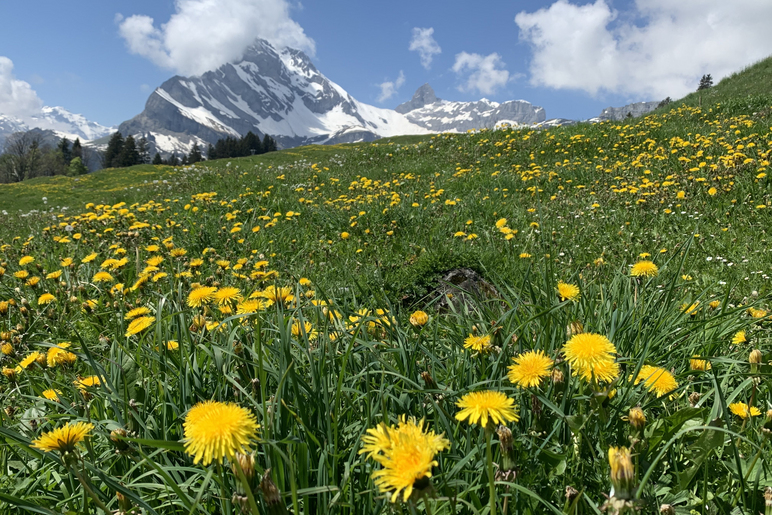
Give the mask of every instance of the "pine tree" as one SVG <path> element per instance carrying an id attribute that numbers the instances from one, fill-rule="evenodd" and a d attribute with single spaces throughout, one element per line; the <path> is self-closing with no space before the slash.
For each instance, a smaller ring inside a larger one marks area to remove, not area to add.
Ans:
<path id="1" fill-rule="evenodd" d="M 276 142 L 272 137 L 265 133 L 262 144 L 263 150 L 265 152 L 271 152 L 277 150 L 277 146 Z"/>
<path id="2" fill-rule="evenodd" d="M 58 151 L 60 152 L 64 162 L 65 166 L 69 166 L 72 159 L 72 152 L 70 148 L 69 140 L 64 136 L 60 141 L 57 147 Z"/>
<path id="3" fill-rule="evenodd" d="M 164 164 L 163 160 L 161 157 L 160 153 L 156 152 L 152 162 L 153 165 L 160 165 Z"/>
<path id="4" fill-rule="evenodd" d="M 139 163 L 139 154 L 136 147 L 136 143 L 132 135 L 126 137 L 121 153 L 118 155 L 118 166 L 123 167 L 127 167 L 135 165 Z"/>
<path id="5" fill-rule="evenodd" d="M 698 91 L 711 88 L 713 85 L 713 80 L 711 74 L 705 74 L 707 75 L 703 75 L 701 79 L 698 87 Z"/>
<path id="6" fill-rule="evenodd" d="M 146 164 L 150 162 L 149 152 L 148 147 L 148 142 L 144 134 L 137 143 L 137 151 L 139 159 L 138 164 Z"/>
<path id="7" fill-rule="evenodd" d="M 187 163 L 190 164 L 198 163 L 202 160 L 202 156 L 200 148 L 198 143 L 194 143 L 194 144 L 189 153 L 187 159 Z"/>
<path id="8" fill-rule="evenodd" d="M 104 157 L 104 167 L 108 168 L 121 166 L 118 159 L 124 147 L 124 141 L 120 132 L 116 132 L 110 138 Z"/>
<path id="9" fill-rule="evenodd" d="M 176 153 L 173 153 L 169 159 L 167 163 L 168 165 L 173 166 L 177 166 L 179 165 L 179 161 L 176 155 Z"/>
<path id="10" fill-rule="evenodd" d="M 246 155 L 255 155 L 263 153 L 263 149 L 259 138 L 250 130 L 243 138 L 244 146 L 246 151 Z"/>
<path id="11" fill-rule="evenodd" d="M 207 153 L 207 159 L 210 160 L 217 159 L 218 157 L 215 150 L 214 146 L 210 143 L 208 146 Z"/>
<path id="12" fill-rule="evenodd" d="M 81 143 L 79 139 L 77 137 L 72 146 L 71 153 L 72 158 L 83 158 L 83 151 Z"/>

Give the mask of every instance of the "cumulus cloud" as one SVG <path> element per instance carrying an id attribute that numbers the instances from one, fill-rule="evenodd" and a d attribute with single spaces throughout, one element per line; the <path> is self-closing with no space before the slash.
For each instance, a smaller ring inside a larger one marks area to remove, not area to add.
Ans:
<path id="1" fill-rule="evenodd" d="M 287 0 L 176 0 L 174 13 L 167 22 L 157 26 L 154 19 L 145 15 L 135 15 L 124 18 L 121 14 L 116 16 L 120 35 L 125 41 L 130 52 L 144 57 L 161 67 L 173 70 L 184 75 L 198 75 L 240 58 L 245 50 L 258 36 L 280 47 L 286 46 L 303 50 L 313 55 L 315 51 L 315 43 L 290 16 L 290 6 Z"/>
<path id="2" fill-rule="evenodd" d="M 457 54 L 452 70 L 460 77 L 464 77 L 464 82 L 457 88 L 463 92 L 478 92 L 485 95 L 495 94 L 496 90 L 505 85 L 509 79 L 509 72 L 504 68 L 505 64 L 496 52 L 486 56 L 474 53 L 461 52 Z"/>
<path id="3" fill-rule="evenodd" d="M 426 70 L 430 69 L 434 54 L 441 54 L 441 48 L 433 37 L 434 28 L 417 28 L 413 28 L 413 33 L 409 48 L 410 51 L 418 51 L 422 65 Z"/>
<path id="4" fill-rule="evenodd" d="M 567 0 L 558 0 L 550 6 L 531 13 L 521 12 L 514 19 L 520 30 L 520 38 L 530 44 L 533 50 L 530 72 L 532 85 L 582 90 L 594 95 L 604 91 L 656 100 L 667 96 L 680 97 L 696 89 L 700 77 L 708 72 L 717 79 L 772 54 L 772 35 L 767 22 L 772 18 L 772 3 L 755 0 L 708 0 L 675 2 L 671 0 L 636 0 L 630 11 L 617 12 L 604 0 L 578 6 Z"/>
<path id="5" fill-rule="evenodd" d="M 0 114 L 9 115 L 24 119 L 32 115 L 38 114 L 43 106 L 43 103 L 29 83 L 16 78 L 13 72 L 13 62 L 7 57 L 0 56 Z"/>
<path id="6" fill-rule="evenodd" d="M 396 94 L 398 90 L 405 82 L 405 76 L 402 70 L 400 70 L 398 78 L 394 81 L 385 81 L 379 85 L 381 92 L 377 99 L 378 102 L 383 102 L 391 98 Z"/>

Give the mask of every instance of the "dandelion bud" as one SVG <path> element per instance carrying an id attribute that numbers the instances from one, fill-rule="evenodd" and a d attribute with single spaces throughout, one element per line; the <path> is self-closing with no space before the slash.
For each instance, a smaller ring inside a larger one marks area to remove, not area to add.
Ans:
<path id="1" fill-rule="evenodd" d="M 614 489 L 614 493 L 613 497 L 623 500 L 629 499 L 633 496 L 634 478 L 634 472 L 630 450 L 625 447 L 609 447 L 609 461 L 611 469 L 611 481 Z"/>
<path id="2" fill-rule="evenodd" d="M 767 487 L 764 492 L 765 504 L 765 515 L 772 515 L 772 487 Z"/>
<path id="3" fill-rule="evenodd" d="M 629 410 L 628 419 L 629 423 L 634 429 L 638 431 L 642 430 L 645 426 L 646 422 L 646 418 L 643 410 L 639 407 L 635 407 Z"/>
<path id="4" fill-rule="evenodd" d="M 116 492 L 116 497 L 118 501 L 119 513 L 128 514 L 134 513 L 133 510 L 133 506 L 130 500 L 125 495 L 120 492 Z"/>
<path id="5" fill-rule="evenodd" d="M 271 510 L 271 507 L 281 504 L 281 497 L 278 489 L 271 477 L 271 470 L 270 468 L 265 471 L 259 486 L 264 498 L 266 504 Z"/>
<path id="6" fill-rule="evenodd" d="M 763 357 L 761 351 L 757 349 L 754 349 L 754 350 L 750 352 L 748 360 L 749 360 L 749 363 L 753 364 L 757 364 L 761 363 Z"/>
<path id="7" fill-rule="evenodd" d="M 569 504 L 573 503 L 579 494 L 579 491 L 575 488 L 569 485 L 568 487 L 567 485 L 565 492 L 565 496 Z"/>
<path id="8" fill-rule="evenodd" d="M 232 500 L 233 504 L 239 506 L 243 514 L 247 514 L 251 513 L 251 508 L 249 504 L 248 496 L 237 493 L 239 492 L 234 492 L 232 496 Z"/>
<path id="9" fill-rule="evenodd" d="M 582 323 L 578 321 L 573 321 L 568 325 L 566 331 L 568 339 L 575 335 L 580 334 L 584 332 Z"/>
<path id="10" fill-rule="evenodd" d="M 436 389 L 438 388 L 437 384 L 431 375 L 428 371 L 423 371 L 420 375 L 425 384 L 426 389 Z"/>
<path id="11" fill-rule="evenodd" d="M 695 407 L 699 401 L 701 397 L 701 396 L 698 392 L 694 392 L 689 395 L 688 399 L 690 406 L 691 407 Z"/>
<path id="12" fill-rule="evenodd" d="M 236 477 L 240 477 L 238 472 L 237 465 L 241 468 L 248 483 L 251 485 L 255 475 L 255 465 L 254 454 L 250 454 L 236 453 L 234 462 L 232 465 L 233 472 Z"/>
<path id="13" fill-rule="evenodd" d="M 508 453 L 512 450 L 513 439 L 511 430 L 507 427 L 503 425 L 500 425 L 497 430 L 502 455 Z"/>
<path id="14" fill-rule="evenodd" d="M 20 315 L 26 316 L 28 312 L 28 308 L 24 306 L 22 306 L 19 310 L 19 312 L 22 314 Z"/>
<path id="15" fill-rule="evenodd" d="M 124 428 L 119 428 L 114 430 L 110 434 L 110 439 L 113 444 L 116 448 L 117 453 L 123 452 L 129 449 L 129 444 L 124 438 L 128 436 L 128 432 Z"/>
<path id="16" fill-rule="evenodd" d="M 553 382 L 553 383 L 558 384 L 562 383 L 564 380 L 564 375 L 562 371 L 556 368 L 552 370 L 551 374 L 551 378 Z"/>
<path id="17" fill-rule="evenodd" d="M 674 515 L 676 514 L 675 510 L 673 506 L 669 504 L 662 504 L 660 507 L 659 513 L 662 515 Z"/>

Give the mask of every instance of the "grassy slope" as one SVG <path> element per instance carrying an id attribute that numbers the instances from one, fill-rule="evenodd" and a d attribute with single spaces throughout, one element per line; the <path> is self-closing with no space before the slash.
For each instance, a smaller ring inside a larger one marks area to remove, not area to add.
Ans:
<path id="1" fill-rule="evenodd" d="M 760 347 L 769 361 L 770 328 L 747 308 L 770 308 L 768 233 L 772 183 L 766 176 L 772 147 L 769 114 L 739 101 L 719 107 L 678 107 L 645 119 L 535 131 L 485 131 L 474 134 L 386 140 L 371 144 L 303 148 L 176 169 L 145 167 L 106 171 L 84 178 L 90 188 L 70 197 L 73 182 L 49 179 L 0 191 L 10 210 L 37 208 L 37 196 L 74 207 L 53 224 L 50 216 L 6 217 L 0 231 L 5 275 L 0 282 L 0 298 L 16 301 L 0 318 L 0 331 L 10 334 L 12 353 L 0 358 L 14 380 L 0 376 L 0 403 L 19 409 L 0 412 L 1 460 L 13 473 L 0 475 L 0 492 L 60 511 L 87 512 L 76 483 L 56 480 L 62 465 L 29 451 L 29 440 L 69 420 L 91 419 L 96 426 L 84 457 L 91 479 L 111 509 L 117 508 L 114 490 L 121 487 L 159 513 L 188 514 L 196 497 L 205 513 L 229 513 L 234 480 L 225 472 L 223 494 L 213 481 L 214 466 L 196 466 L 179 448 L 183 419 L 193 405 L 205 399 L 235 401 L 252 411 L 262 426 L 256 459 L 259 472 L 270 466 L 280 489 L 296 511 L 368 515 L 389 512 L 388 503 L 372 484 L 371 471 L 380 467 L 358 452 L 364 430 L 406 414 L 451 439 L 451 448 L 438 454 L 432 480 L 439 496 L 433 513 L 482 513 L 489 502 L 481 428 L 455 421 L 456 403 L 466 393 L 489 388 L 507 394 L 519 405 L 521 421 L 512 424 L 517 479 L 514 486 L 498 485 L 499 511 L 508 492 L 511 513 L 560 513 L 567 485 L 583 492 L 576 513 L 595 513 L 609 490 L 608 448 L 644 438 L 635 449 L 635 473 L 647 514 L 670 502 L 683 512 L 729 513 L 737 505 L 750 514 L 763 511 L 762 489 L 772 483 L 761 416 L 744 421 L 727 410 L 730 402 L 751 402 L 765 410 L 772 397 L 767 366 L 754 383 L 748 364 L 749 350 Z M 540 388 L 518 389 L 505 377 L 515 354 L 536 348 L 557 359 L 575 322 L 614 341 L 620 377 L 612 384 L 581 381 L 564 362 L 556 364 L 563 381 L 544 380 Z M 278 284 L 292 287 L 299 301 L 250 314 L 248 327 L 213 305 L 193 308 L 187 299 L 195 283 L 237 287 L 245 297 L 267 286 L 265 270 L 278 272 Z M 424 295 L 437 272 L 458 265 L 475 267 L 496 283 L 502 298 L 475 303 L 462 313 L 437 313 Z M 62 341 L 72 342 L 78 361 L 68 366 L 12 370 L 26 356 Z M 656 395 L 632 380 L 643 365 L 664 367 L 679 382 Z M 127 337 L 126 311 L 146 307 L 153 324 Z M 474 333 L 491 335 L 496 352 L 477 354 L 463 348 L 464 339 Z M 107 436 L 119 426 L 143 438 L 118 454 Z M 657 277 L 631 279 L 629 266 L 645 256 L 659 265 Z M 73 380 L 102 373 L 110 386 L 81 395 Z M 649 420 L 645 433 L 636 435 L 624 417 L 639 404 Z M 127 258 L 105 283 L 94 278 L 107 258 Z M 560 280 L 578 285 L 581 295 L 562 303 L 554 292 Z M 413 308 L 429 311 L 431 321 L 421 330 L 407 322 Z M 41 276 L 62 268 L 61 276 L 29 285 L 21 270 Z M 62 404 L 40 399 L 46 388 L 61 389 Z M 693 355 L 712 360 L 710 373 L 694 370 Z M 368 309 L 389 308 L 394 318 L 360 314 Z M 701 429 L 719 418 L 729 434 Z M 310 277 L 315 296 L 305 295 L 299 277 Z M 84 207 L 85 202 L 130 202 L 122 206 Z M 41 292 L 49 291 L 57 300 L 41 306 Z M 310 300 L 331 299 L 332 309 L 322 309 Z M 211 328 L 196 327 L 194 316 L 205 316 Z M 693 392 L 702 395 L 697 409 L 688 408 Z M 137 287 L 111 294 L 112 284 Z M 32 264 L 19 264 L 24 254 L 36 257 Z M 503 464 L 496 444 L 492 460 Z M 169 339 L 180 345 L 166 352 Z M 745 343 L 735 335 L 747 329 Z"/>

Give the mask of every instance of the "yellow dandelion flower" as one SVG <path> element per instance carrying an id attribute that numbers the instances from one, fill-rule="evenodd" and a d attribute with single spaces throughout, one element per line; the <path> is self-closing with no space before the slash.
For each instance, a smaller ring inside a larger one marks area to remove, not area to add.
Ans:
<path id="1" fill-rule="evenodd" d="M 43 390 L 42 395 L 43 397 L 49 400 L 56 401 L 58 401 L 62 393 L 60 390 L 56 389 L 48 389 L 44 391 Z"/>
<path id="2" fill-rule="evenodd" d="M 46 277 L 47 280 L 55 280 L 60 278 L 63 272 L 61 269 L 47 274 Z"/>
<path id="3" fill-rule="evenodd" d="M 542 350 L 537 351 L 529 351 L 513 358 L 514 364 L 508 367 L 508 379 L 521 388 L 525 388 L 539 386 L 542 380 L 551 375 L 551 369 L 554 363 Z"/>
<path id="4" fill-rule="evenodd" d="M 631 269 L 630 274 L 633 277 L 654 277 L 658 275 L 658 266 L 651 261 L 645 260 L 636 262 Z"/>
<path id="5" fill-rule="evenodd" d="M 658 398 L 666 394 L 670 393 L 678 388 L 678 384 L 673 375 L 668 371 L 663 368 L 647 365 L 643 365 L 634 381 L 637 386 L 642 380 L 650 392 L 656 392 Z"/>
<path id="6" fill-rule="evenodd" d="M 507 220 L 506 218 L 501 218 L 495 223 L 496 228 L 500 229 L 506 226 L 508 221 Z"/>
<path id="7" fill-rule="evenodd" d="M 95 260 L 98 255 L 97 253 L 92 253 L 85 257 L 80 261 L 83 263 L 89 263 Z"/>
<path id="8" fill-rule="evenodd" d="M 428 323 L 429 318 L 427 313 L 421 311 L 417 311 L 412 313 L 409 320 L 410 324 L 416 327 L 420 327 Z"/>
<path id="9" fill-rule="evenodd" d="M 180 349 L 179 348 L 179 344 L 177 341 L 171 340 L 166 342 L 166 346 L 167 350 L 171 351 Z"/>
<path id="10" fill-rule="evenodd" d="M 190 307 L 200 307 L 210 302 L 214 298 L 214 294 L 218 289 L 215 287 L 211 287 L 201 286 L 194 289 L 189 293 L 187 302 Z"/>
<path id="11" fill-rule="evenodd" d="M 25 266 L 34 262 L 35 261 L 34 257 L 30 256 L 25 256 L 21 258 L 19 262 L 19 266 Z"/>
<path id="12" fill-rule="evenodd" d="M 292 289 L 288 287 L 278 287 L 271 285 L 273 286 L 269 286 L 259 293 L 260 296 L 269 300 L 275 303 L 281 303 L 290 302 L 295 299 L 293 294 L 292 296 Z"/>
<path id="13" fill-rule="evenodd" d="M 236 302 L 240 301 L 243 298 L 239 289 L 234 287 L 223 287 L 214 292 L 214 299 L 218 305 L 223 305 L 227 303 L 235 301 Z"/>
<path id="14" fill-rule="evenodd" d="M 29 277 L 29 272 L 25 270 L 19 270 L 13 274 L 15 278 L 22 280 L 23 280 Z"/>
<path id="15" fill-rule="evenodd" d="M 157 267 L 161 264 L 164 260 L 163 256 L 158 255 L 150 258 L 145 261 L 145 262 L 148 266 Z"/>
<path id="16" fill-rule="evenodd" d="M 479 336 L 475 336 L 471 335 L 464 340 L 464 347 L 481 353 L 490 350 L 491 346 L 491 337 L 488 335 Z"/>
<path id="17" fill-rule="evenodd" d="M 111 274 L 105 271 L 100 271 L 93 276 L 92 280 L 94 283 L 103 282 L 110 282 L 114 281 L 114 279 Z"/>
<path id="18" fill-rule="evenodd" d="M 48 367 L 52 368 L 58 365 L 69 365 L 73 363 L 77 360 L 77 356 L 73 353 L 66 350 L 72 345 L 68 342 L 63 342 L 49 348 L 46 355 L 46 360 Z"/>
<path id="19" fill-rule="evenodd" d="M 314 330 L 313 326 L 310 322 L 304 321 L 301 325 L 301 321 L 295 320 L 291 327 L 291 332 L 294 337 L 300 338 L 304 335 L 309 339 L 314 339 L 318 337 L 318 332 Z"/>
<path id="20" fill-rule="evenodd" d="M 732 344 L 738 345 L 744 343 L 748 341 L 747 339 L 746 332 L 745 330 L 741 330 L 734 334 L 733 338 L 732 339 Z"/>
<path id="21" fill-rule="evenodd" d="M 383 467 L 372 475 L 374 482 L 381 492 L 392 493 L 390 499 L 393 503 L 401 496 L 404 502 L 409 499 L 418 482 L 432 477 L 432 467 L 437 465 L 436 454 L 450 447 L 450 443 L 442 434 L 438 435 L 432 431 L 424 431 L 424 420 L 416 422 L 413 418 L 407 419 L 403 415 L 397 427 L 381 424 L 375 428 L 367 429 L 367 435 L 362 437 L 363 447 L 359 452 L 378 462 Z"/>
<path id="22" fill-rule="evenodd" d="M 711 370 L 712 364 L 708 361 L 703 359 L 698 355 L 694 355 L 690 361 L 690 369 L 697 371 L 704 371 Z"/>
<path id="23" fill-rule="evenodd" d="M 565 300 L 575 301 L 579 299 L 580 295 L 580 291 L 578 286 L 571 284 L 563 282 L 558 282 L 557 289 L 558 295 L 561 301 L 567 301 Z"/>
<path id="24" fill-rule="evenodd" d="M 34 351 L 29 354 L 19 363 L 19 367 L 23 370 L 28 368 L 31 364 L 37 361 L 42 355 L 40 352 Z"/>
<path id="25" fill-rule="evenodd" d="M 744 420 L 754 416 L 759 416 L 761 413 L 759 409 L 754 406 L 749 408 L 747 404 L 742 402 L 737 402 L 729 405 L 729 410 L 734 414 Z"/>
<path id="26" fill-rule="evenodd" d="M 531 254 L 523 252 L 524 253 L 520 253 L 519 256 L 520 259 L 527 259 L 532 257 Z"/>
<path id="27" fill-rule="evenodd" d="M 73 382 L 79 389 L 84 390 L 89 387 L 92 387 L 101 385 L 102 379 L 96 375 L 86 377 L 77 379 Z"/>
<path id="28" fill-rule="evenodd" d="M 148 328 L 156 322 L 155 317 L 149 316 L 142 316 L 131 321 L 127 329 L 125 336 L 129 337 L 138 333 Z"/>
<path id="29" fill-rule="evenodd" d="M 148 315 L 152 311 L 147 307 L 138 307 L 131 310 L 125 314 L 124 319 L 126 320 L 130 320 L 140 316 Z"/>
<path id="30" fill-rule="evenodd" d="M 461 410 L 456 414 L 455 418 L 460 421 L 467 420 L 471 424 L 480 424 L 483 428 L 488 425 L 489 420 L 496 424 L 501 424 L 511 421 L 517 422 L 519 418 L 514 400 L 507 397 L 503 392 L 487 391 L 472 392 L 463 396 L 456 404 Z"/>
<path id="31" fill-rule="evenodd" d="M 53 294 L 49 293 L 43 293 L 38 299 L 38 304 L 41 305 L 45 305 L 50 303 L 56 301 L 56 297 Z"/>
<path id="32" fill-rule="evenodd" d="M 238 453 L 248 453 L 251 442 L 255 440 L 258 427 L 255 417 L 250 411 L 233 403 L 226 403 L 209 400 L 197 404 L 191 408 L 185 418 L 183 442 L 187 453 L 193 457 L 195 464 L 207 465 L 213 461 L 221 462 L 224 457 L 233 458 Z"/>
<path id="33" fill-rule="evenodd" d="M 94 428 L 94 424 L 83 422 L 78 422 L 73 424 L 69 423 L 52 431 L 47 432 L 40 437 L 32 442 L 32 447 L 49 452 L 57 451 L 63 454 L 73 452 L 77 444 L 82 441 L 88 436 L 90 431 Z"/>
<path id="34" fill-rule="evenodd" d="M 710 302 L 709 305 L 711 309 L 716 309 L 721 306 L 721 301 L 719 300 L 714 300 Z"/>
<path id="35" fill-rule="evenodd" d="M 618 365 L 614 361 L 614 356 L 616 349 L 612 342 L 602 335 L 591 333 L 574 334 L 563 347 L 563 351 L 573 370 L 574 375 L 579 374 L 583 379 L 590 381 L 594 377 L 598 380 L 610 382 L 618 376 Z"/>
<path id="36" fill-rule="evenodd" d="M 69 267 L 73 262 L 73 258 L 68 257 L 63 259 L 60 262 L 60 266 L 62 266 L 64 268 Z"/>

